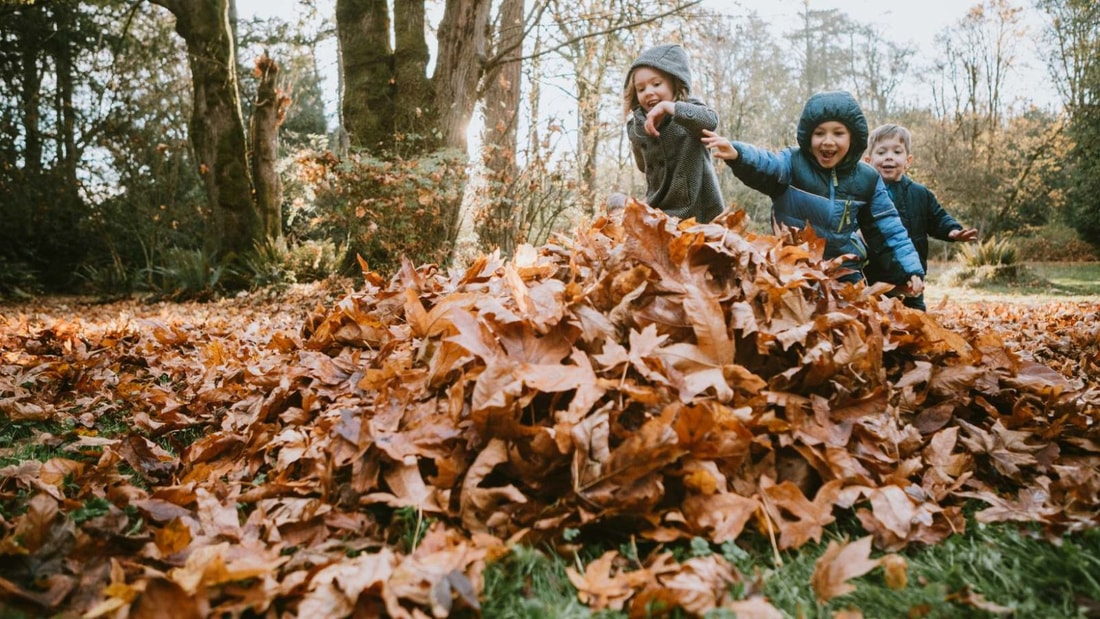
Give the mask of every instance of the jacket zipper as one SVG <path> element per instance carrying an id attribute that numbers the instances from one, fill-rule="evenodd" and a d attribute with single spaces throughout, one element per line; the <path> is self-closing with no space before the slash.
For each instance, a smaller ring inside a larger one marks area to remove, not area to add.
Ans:
<path id="1" fill-rule="evenodd" d="M 841 232 L 846 225 L 848 220 L 849 212 L 849 208 L 851 201 L 850 199 L 845 201 L 844 206 L 844 210 L 842 214 L 842 217 L 838 225 L 837 232 Z"/>
<path id="2" fill-rule="evenodd" d="M 838 222 L 837 233 L 842 232 L 845 225 L 846 225 L 848 217 L 848 208 L 851 200 L 845 200 L 844 209 L 840 221 Z M 835 168 L 830 171 L 831 178 L 830 197 L 830 201 L 835 201 L 835 189 L 838 185 L 838 181 Z"/>

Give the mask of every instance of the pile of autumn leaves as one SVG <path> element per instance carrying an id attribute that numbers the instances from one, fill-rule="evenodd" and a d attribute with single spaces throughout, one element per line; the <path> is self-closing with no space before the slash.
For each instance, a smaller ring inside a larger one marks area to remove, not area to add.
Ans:
<path id="1" fill-rule="evenodd" d="M 364 287 L 303 315 L 270 307 L 204 306 L 188 316 L 136 315 L 97 324 L 10 320 L 5 326 L 0 412 L 16 422 L 76 419 L 74 433 L 48 437 L 63 455 L 0 469 L 4 519 L 0 524 L 0 598 L 9 605 L 98 616 L 148 617 L 167 607 L 181 616 L 284 612 L 304 617 L 448 615 L 479 606 L 482 569 L 515 542 L 561 541 L 566 529 L 660 542 L 702 538 L 712 543 L 735 542 L 748 531 L 768 537 L 778 552 L 818 540 L 840 510 L 853 510 L 868 536 L 828 548 L 810 583 L 822 601 L 850 591 L 849 579 L 882 567 L 889 582 L 904 586 L 904 560 L 892 553 L 912 543 L 934 544 L 965 529 L 964 504 L 978 501 L 977 520 L 1038 522 L 1051 536 L 1100 525 L 1100 392 L 1090 378 L 1052 369 L 1010 349 L 997 334 L 963 325 L 950 330 L 872 289 L 837 283 L 836 263 L 819 261 L 818 240 L 752 235 L 739 212 L 707 225 L 672 221 L 634 202 L 619 219 L 603 220 L 551 245 L 521 248 L 510 262 L 484 255 L 460 273 L 408 265 L 388 282 L 369 272 Z M 595 609 L 681 608 L 692 615 L 720 606 L 751 617 L 781 616 L 760 593 L 760 584 L 715 554 L 680 562 L 661 550 L 630 560 L 613 550 L 568 574 L 583 601 Z M 133 431 L 110 437 L 97 435 L 97 422 L 122 414 Z M 187 429 L 202 428 L 202 437 L 174 452 L 164 446 Z M 104 514 L 86 519 L 73 518 L 90 497 L 100 499 Z M 431 524 L 410 543 L 406 537 L 411 513 Z"/>

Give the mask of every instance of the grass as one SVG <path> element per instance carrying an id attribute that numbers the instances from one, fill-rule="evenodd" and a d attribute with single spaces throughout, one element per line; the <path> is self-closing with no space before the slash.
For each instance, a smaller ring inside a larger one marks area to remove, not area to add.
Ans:
<path id="1" fill-rule="evenodd" d="M 929 274 L 925 296 L 930 308 L 943 301 L 955 303 L 992 302 L 1023 303 L 1040 303 L 1052 301 L 1080 301 L 1100 303 L 1100 262 L 1057 262 L 1023 263 L 1030 277 L 1024 281 L 1010 284 L 1002 283 L 987 284 L 979 288 L 951 286 L 945 283 L 951 270 L 955 267 L 954 263 L 934 262 L 929 265 Z"/>
<path id="2" fill-rule="evenodd" d="M 484 588 L 482 596 L 482 613 L 484 617 L 493 617 L 499 619 L 568 619 L 589 617 L 594 614 L 578 600 L 576 590 L 569 581 L 565 571 L 567 563 L 564 558 L 524 546 L 517 546 L 507 555 L 496 562 L 489 564 L 484 574 Z M 609 617 L 626 615 L 605 615 Z"/>
<path id="3" fill-rule="evenodd" d="M 736 565 L 747 578 L 760 573 L 768 600 L 787 617 L 826 619 L 846 609 L 856 608 L 866 617 L 987 618 L 1001 616 L 1080 619 L 1100 616 L 1100 531 L 1092 530 L 1067 536 L 1057 544 L 1042 540 L 1010 524 L 986 525 L 970 522 L 966 533 L 952 537 L 937 545 L 910 548 L 902 552 L 908 563 L 908 585 L 899 591 L 888 588 L 880 568 L 852 581 L 857 590 L 823 604 L 817 602 L 810 585 L 815 563 L 830 541 L 842 537 L 835 526 L 820 544 L 812 544 L 782 555 L 783 565 L 774 566 L 766 541 L 748 539 L 749 551 L 729 545 L 715 549 Z M 603 611 L 595 614 L 577 601 L 576 592 L 564 573 L 569 559 L 521 546 L 486 568 L 482 616 L 511 619 L 563 617 L 627 618 L 627 612 Z M 677 554 L 698 554 L 697 545 L 684 543 Z M 732 616 L 717 610 L 707 615 L 713 619 Z M 681 617 L 676 611 L 666 616 Z"/>

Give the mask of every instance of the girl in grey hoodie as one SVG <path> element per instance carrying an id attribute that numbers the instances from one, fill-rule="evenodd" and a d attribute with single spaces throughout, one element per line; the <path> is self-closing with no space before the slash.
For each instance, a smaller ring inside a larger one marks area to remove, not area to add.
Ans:
<path id="1" fill-rule="evenodd" d="M 637 167 L 645 174 L 647 186 L 645 203 L 676 217 L 685 218 L 693 217 L 700 222 L 708 222 L 716 217 L 725 207 L 709 149 L 701 142 L 704 130 L 714 131 L 718 123 L 717 113 L 700 100 L 690 97 L 691 75 L 687 54 L 680 45 L 668 44 L 647 49 L 631 64 L 624 85 L 624 111 L 628 114 L 627 131 Z"/>

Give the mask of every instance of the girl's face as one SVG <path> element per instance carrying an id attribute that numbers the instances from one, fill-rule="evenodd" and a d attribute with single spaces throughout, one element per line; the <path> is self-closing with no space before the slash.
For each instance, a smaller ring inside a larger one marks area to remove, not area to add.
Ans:
<path id="1" fill-rule="evenodd" d="M 644 66 L 634 69 L 633 84 L 636 97 L 643 110 L 649 111 L 660 102 L 674 100 L 674 87 L 672 78 L 667 74 L 659 70 L 649 67 Z"/>
<path id="2" fill-rule="evenodd" d="M 811 137 L 811 153 L 822 168 L 827 169 L 835 168 L 844 158 L 851 146 L 851 134 L 845 125 L 837 121 L 826 121 L 815 127 Z"/>

